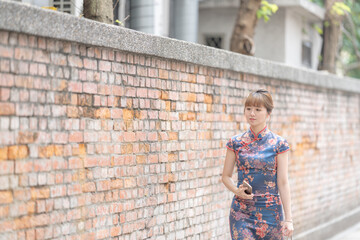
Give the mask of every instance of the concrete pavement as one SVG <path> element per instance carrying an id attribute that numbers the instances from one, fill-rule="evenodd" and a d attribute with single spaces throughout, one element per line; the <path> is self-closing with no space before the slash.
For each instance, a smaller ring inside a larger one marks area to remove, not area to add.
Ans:
<path id="1" fill-rule="evenodd" d="M 349 228 L 329 239 L 327 240 L 360 240 L 360 222 L 355 225 Z"/>

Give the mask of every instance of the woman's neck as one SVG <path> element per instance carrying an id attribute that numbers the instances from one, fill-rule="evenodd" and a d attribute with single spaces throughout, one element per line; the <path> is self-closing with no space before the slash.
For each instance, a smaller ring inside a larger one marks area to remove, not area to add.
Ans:
<path id="1" fill-rule="evenodd" d="M 261 130 L 262 130 L 267 126 L 266 123 L 264 124 L 255 126 L 251 126 L 251 129 L 255 135 L 255 137 L 259 134 Z"/>

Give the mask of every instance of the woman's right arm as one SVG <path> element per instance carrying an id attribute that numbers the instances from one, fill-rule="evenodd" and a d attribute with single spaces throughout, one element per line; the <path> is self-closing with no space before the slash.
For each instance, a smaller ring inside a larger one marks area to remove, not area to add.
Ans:
<path id="1" fill-rule="evenodd" d="M 234 152 L 228 149 L 227 149 L 224 166 L 222 176 L 222 181 L 227 188 L 232 192 L 235 194 L 235 193 L 237 189 L 232 179 L 232 174 L 234 169 L 236 156 Z"/>
<path id="2" fill-rule="evenodd" d="M 225 186 L 232 192 L 236 195 L 244 199 L 251 199 L 253 198 L 253 194 L 249 195 L 245 193 L 246 188 L 241 185 L 237 188 L 232 179 L 232 174 L 234 169 L 236 157 L 234 152 L 229 149 L 227 149 L 224 166 L 222 176 L 222 181 Z"/>

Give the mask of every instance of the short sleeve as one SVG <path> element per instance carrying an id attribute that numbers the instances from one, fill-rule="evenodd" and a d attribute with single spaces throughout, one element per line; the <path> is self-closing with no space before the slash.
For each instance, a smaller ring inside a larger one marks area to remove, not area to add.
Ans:
<path id="1" fill-rule="evenodd" d="M 226 146 L 228 149 L 234 152 L 235 152 L 234 147 L 234 142 L 232 138 L 230 138 L 227 143 Z"/>
<path id="2" fill-rule="evenodd" d="M 289 144 L 288 144 L 287 140 L 281 137 L 280 136 L 278 143 L 277 152 L 276 150 L 277 154 L 285 153 L 283 152 L 285 152 L 289 150 L 290 148 Z"/>

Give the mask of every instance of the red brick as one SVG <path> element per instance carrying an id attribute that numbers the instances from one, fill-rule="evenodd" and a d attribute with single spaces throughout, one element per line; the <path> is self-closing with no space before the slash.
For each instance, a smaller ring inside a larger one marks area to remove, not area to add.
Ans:
<path id="1" fill-rule="evenodd" d="M 111 117 L 111 113 L 109 108 L 100 108 L 96 110 L 95 115 L 96 118 L 105 119 L 109 119 Z"/>
<path id="2" fill-rule="evenodd" d="M 135 75 L 136 73 L 136 67 L 133 65 L 127 65 L 126 68 L 126 73 L 128 74 Z"/>
<path id="3" fill-rule="evenodd" d="M 71 92 L 76 92 L 80 93 L 84 90 L 82 90 L 83 87 L 81 82 L 68 82 L 68 90 Z"/>
<path id="4" fill-rule="evenodd" d="M 33 61 L 35 62 L 46 63 L 50 63 L 50 58 L 49 53 L 43 50 L 34 50 L 33 55 Z"/>
<path id="5" fill-rule="evenodd" d="M 66 66 L 67 64 L 67 60 L 66 55 L 58 53 L 51 53 L 51 60 L 52 64 L 63 66 Z"/>
<path id="6" fill-rule="evenodd" d="M 2 59 L 0 61 L 0 71 L 3 72 L 10 72 L 10 60 Z"/>
<path id="7" fill-rule="evenodd" d="M 124 142 L 132 142 L 136 141 L 136 136 L 134 132 L 124 132 Z"/>
<path id="8" fill-rule="evenodd" d="M 168 79 L 169 75 L 167 70 L 159 69 L 159 78 L 162 79 Z"/>
<path id="9" fill-rule="evenodd" d="M 124 73 L 124 65 L 120 63 L 114 63 L 113 61 L 112 66 L 112 72 L 119 73 Z"/>
<path id="10" fill-rule="evenodd" d="M 76 67 L 81 68 L 83 67 L 82 59 L 80 57 L 76 56 L 68 56 L 68 65 L 72 67 Z"/>
<path id="11" fill-rule="evenodd" d="M 41 76 L 45 76 L 46 78 L 47 74 L 47 66 L 44 64 L 38 64 L 38 75 Z"/>
<path id="12" fill-rule="evenodd" d="M 9 34 L 9 32 L 7 31 L 0 31 L 0 43 L 6 45 L 8 44 Z"/>
<path id="13" fill-rule="evenodd" d="M 67 106 L 67 117 L 72 118 L 76 118 L 80 117 L 80 112 L 78 107 L 72 106 Z"/>
<path id="14" fill-rule="evenodd" d="M 83 92 L 92 94 L 96 94 L 97 92 L 97 84 L 91 83 L 84 83 L 83 86 Z"/>
<path id="15" fill-rule="evenodd" d="M 136 91 L 136 96 L 142 98 L 147 98 L 147 89 L 145 88 L 137 88 Z"/>
<path id="16" fill-rule="evenodd" d="M 0 204 L 5 204 L 12 203 L 13 201 L 13 195 L 11 191 L 0 191 Z"/>
<path id="17" fill-rule="evenodd" d="M 7 58 L 12 58 L 13 56 L 14 51 L 13 48 L 7 46 L 3 47 L 5 46 L 0 46 L 0 57 Z"/>
<path id="18" fill-rule="evenodd" d="M 29 154 L 29 151 L 28 146 L 24 145 L 17 145 L 13 146 L 9 146 L 8 149 L 8 158 L 11 160 L 27 158 Z"/>
<path id="19" fill-rule="evenodd" d="M 92 157 L 86 156 L 84 159 L 84 167 L 93 167 L 97 166 L 98 161 L 96 157 Z"/>
<path id="20" fill-rule="evenodd" d="M 82 192 L 82 186 L 79 184 L 72 184 L 74 185 L 69 185 L 67 191 L 68 189 L 68 195 L 74 195 L 81 194 Z"/>
<path id="21" fill-rule="evenodd" d="M 124 88 L 120 86 L 115 86 L 117 85 L 113 86 L 112 87 L 112 94 L 116 96 L 123 96 L 124 94 Z"/>
<path id="22" fill-rule="evenodd" d="M 110 233 L 111 237 L 120 236 L 121 232 L 121 227 L 119 226 L 115 226 L 117 227 L 113 227 L 110 229 Z"/>
<path id="23" fill-rule="evenodd" d="M 31 60 L 33 55 L 32 56 L 33 52 L 32 49 L 26 48 L 15 48 L 15 59 L 22 60 Z"/>
<path id="24" fill-rule="evenodd" d="M 102 71 L 109 71 L 107 72 L 111 71 L 111 62 L 107 61 L 104 61 L 100 60 L 99 63 L 99 70 Z"/>
<path id="25" fill-rule="evenodd" d="M 52 198 L 57 197 L 65 196 L 66 194 L 66 188 L 65 186 L 57 185 L 56 186 L 52 186 L 50 190 L 50 193 Z"/>
<path id="26" fill-rule="evenodd" d="M 149 140 L 147 141 L 157 141 L 158 140 L 158 136 L 157 132 L 149 132 L 148 135 L 147 139 Z"/>
<path id="27" fill-rule="evenodd" d="M 102 180 L 104 181 L 97 182 L 96 185 L 97 191 L 105 191 L 110 190 L 111 186 L 111 181 L 109 180 Z"/>
<path id="28" fill-rule="evenodd" d="M 8 158 L 8 147 L 2 147 L 4 148 L 0 148 L 0 160 L 7 160 Z"/>
<path id="29" fill-rule="evenodd" d="M 31 191 L 31 198 L 36 200 L 37 199 L 46 199 L 50 197 L 50 189 L 47 187 L 43 188 L 32 188 Z"/>
<path id="30" fill-rule="evenodd" d="M 101 239 L 108 238 L 109 236 L 109 231 L 106 227 L 106 229 L 101 229 L 96 231 L 96 239 Z"/>
<path id="31" fill-rule="evenodd" d="M 82 191 L 86 193 L 89 192 L 94 192 L 96 191 L 96 187 L 94 182 L 88 182 L 83 184 L 82 185 Z"/>
<path id="32" fill-rule="evenodd" d="M 8 217 L 9 215 L 9 206 L 0 206 L 0 218 L 4 219 Z"/>
<path id="33" fill-rule="evenodd" d="M 83 160 L 80 158 L 76 157 L 73 157 L 69 158 L 69 169 L 76 169 L 83 168 Z"/>
<path id="34" fill-rule="evenodd" d="M 52 142 L 54 143 L 63 144 L 67 143 L 68 139 L 68 134 L 65 132 L 53 132 L 52 137 Z"/>
<path id="35" fill-rule="evenodd" d="M 31 161 L 25 161 L 27 160 L 21 161 L 19 160 L 15 162 L 15 173 L 25 173 L 33 171 L 33 162 Z"/>
<path id="36" fill-rule="evenodd" d="M 86 58 L 83 60 L 84 64 L 84 68 L 92 70 L 97 70 L 97 61 L 95 60 L 90 59 Z"/>
<path id="37" fill-rule="evenodd" d="M 0 174 L 2 175 L 13 174 L 14 172 L 14 161 L 0 161 Z M 0 160 L 2 160 L 1 158 Z"/>
<path id="38" fill-rule="evenodd" d="M 11 103 L 0 103 L 0 116 L 9 115 L 15 115 L 15 104 Z"/>
<path id="39" fill-rule="evenodd" d="M 14 75 L 10 74 L 0 73 L 0 86 L 8 87 L 12 87 L 14 84 Z"/>
<path id="40" fill-rule="evenodd" d="M 138 76 L 142 76 L 146 77 L 147 75 L 147 69 L 145 67 L 137 66 L 137 74 Z"/>
<path id="41" fill-rule="evenodd" d="M 67 141 L 72 142 L 83 142 L 84 140 L 83 136 L 83 132 L 71 132 L 69 135 L 69 140 Z"/>
<path id="42" fill-rule="evenodd" d="M 39 157 L 44 158 L 50 158 L 50 157 L 55 155 L 54 146 L 55 145 L 50 145 L 48 146 L 40 146 L 38 147 L 38 151 Z"/>

